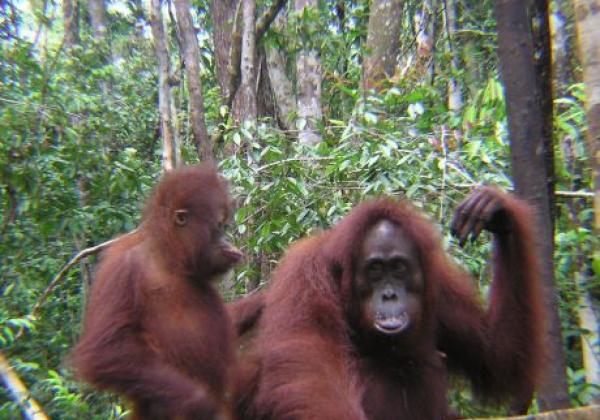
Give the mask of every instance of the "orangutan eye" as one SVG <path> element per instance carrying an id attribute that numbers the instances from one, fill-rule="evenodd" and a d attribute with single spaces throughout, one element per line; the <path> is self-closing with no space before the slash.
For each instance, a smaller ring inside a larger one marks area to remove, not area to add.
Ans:
<path id="1" fill-rule="evenodd" d="M 179 209 L 174 211 L 173 219 L 174 223 L 178 226 L 183 226 L 187 224 L 188 218 L 188 210 L 183 209 Z"/>
<path id="2" fill-rule="evenodd" d="M 402 275 L 406 273 L 407 269 L 407 265 L 402 261 L 396 261 L 393 266 L 393 270 L 396 275 Z"/>
<path id="3" fill-rule="evenodd" d="M 382 276 L 383 272 L 383 264 L 380 262 L 374 262 L 370 264 L 369 264 L 367 268 L 367 273 L 370 278 L 376 279 Z"/>

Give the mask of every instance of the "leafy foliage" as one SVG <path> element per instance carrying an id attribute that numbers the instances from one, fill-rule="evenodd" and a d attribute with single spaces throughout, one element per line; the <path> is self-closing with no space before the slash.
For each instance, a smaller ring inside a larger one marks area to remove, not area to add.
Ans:
<path id="1" fill-rule="evenodd" d="M 50 37 L 46 47 L 18 35 L 11 23 L 0 28 L 0 206 L 0 347 L 50 417 L 113 419 L 125 416 L 124 404 L 108 394 L 101 394 L 74 380 L 65 362 L 78 331 L 93 259 L 70 271 L 33 317 L 29 315 L 51 280 L 69 259 L 80 250 L 130 230 L 139 224 L 141 205 L 160 172 L 156 63 L 150 41 L 137 33 L 133 16 L 112 12 L 110 45 L 92 41 L 89 28 L 83 24 L 81 45 L 65 50 L 56 25 L 44 27 Z M 261 255 L 265 266 L 257 267 L 253 259 L 235 273 L 235 286 L 226 292 L 228 299 L 245 292 L 245 280 L 251 276 L 264 282 L 289 243 L 318 229 L 330 227 L 363 198 L 385 193 L 410 199 L 439 223 L 449 250 L 477 279 L 484 294 L 488 285 L 489 237 L 460 249 L 447 233 L 447 224 L 455 206 L 475 184 L 484 182 L 511 187 L 504 97 L 496 72 L 494 27 L 491 1 L 463 2 L 462 31 L 456 38 L 462 67 L 456 76 L 465 87 L 466 106 L 461 113 L 448 112 L 445 103 L 449 51 L 441 41 L 435 50 L 440 72 L 433 81 L 413 74 L 392 82 L 378 94 L 360 91 L 362 45 L 366 36 L 368 1 L 321 2 L 318 10 L 294 16 L 287 30 L 271 30 L 266 39 L 293 55 L 305 36 L 322 51 L 324 121 L 321 128 L 325 141 L 316 148 L 305 148 L 277 129 L 274 121 L 262 120 L 258 127 L 226 127 L 225 146 L 236 144 L 241 151 L 219 162 L 240 205 L 234 217 L 232 234 L 247 256 Z M 556 265 L 573 400 L 577 404 L 586 403 L 594 390 L 583 381 L 578 312 L 582 291 L 589 291 L 595 300 L 600 296 L 598 271 L 582 272 L 581 267 L 600 266 L 597 240 L 592 233 L 590 203 L 582 200 L 558 200 Z M 585 123 L 582 86 L 576 84 L 557 102 L 556 131 L 557 188 L 574 191 L 589 188 L 591 178 L 584 148 Z M 221 114 L 219 93 L 211 69 L 203 69 L 207 120 L 214 125 Z M 484 414 L 459 383 L 451 398 L 458 411 L 467 416 Z M 422 2 L 406 1 L 402 56 L 414 50 L 411 14 L 420 9 Z M 18 418 L 19 409 L 0 387 L 0 418 Z M 215 61 L 203 32 L 203 60 L 207 65 Z M 183 155 L 186 162 L 195 162 L 194 146 L 185 141 Z M 177 103 L 184 110 L 186 101 L 184 90 L 175 89 Z M 202 19 L 207 19 L 207 2 L 196 1 Z M 186 141 L 186 112 L 177 115 Z M 336 8 L 339 2 L 346 5 L 343 17 Z"/>

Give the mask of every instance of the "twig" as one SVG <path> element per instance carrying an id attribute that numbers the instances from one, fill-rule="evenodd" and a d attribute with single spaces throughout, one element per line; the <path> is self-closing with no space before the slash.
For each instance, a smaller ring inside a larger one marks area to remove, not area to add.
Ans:
<path id="1" fill-rule="evenodd" d="M 260 167 L 255 170 L 256 173 L 262 172 L 262 171 L 271 167 L 281 165 L 290 162 L 295 162 L 314 161 L 333 160 L 333 157 L 301 157 L 299 158 L 293 158 L 285 159 L 274 162 L 264 165 Z"/>
<path id="2" fill-rule="evenodd" d="M 558 197 L 571 198 L 593 199 L 595 196 L 595 192 L 585 191 L 568 191 L 560 190 L 554 192 L 554 195 Z M 476 187 L 481 184 L 473 182 L 475 183 L 463 184 L 454 184 L 453 187 L 461 189 L 470 189 Z M 507 187 L 506 190 L 513 191 L 513 188 Z"/>
<path id="3" fill-rule="evenodd" d="M 13 401 L 21 407 L 24 417 L 28 420 L 47 420 L 49 419 L 45 414 L 36 400 L 34 400 L 27 388 L 9 363 L 5 356 L 0 351 L 0 376 L 4 383 L 6 388 L 12 396 Z"/>
<path id="4" fill-rule="evenodd" d="M 84 258 L 98 253 L 113 244 L 139 231 L 136 229 L 128 233 L 112 239 L 95 246 L 82 250 L 66 264 L 63 267 L 57 275 L 51 281 L 33 307 L 29 315 L 30 319 L 34 318 L 41 307 L 49 295 L 64 277 L 71 268 L 77 264 Z M 23 334 L 23 327 L 15 337 L 18 338 Z"/>
<path id="5" fill-rule="evenodd" d="M 595 193 L 586 191 L 555 191 L 555 195 L 559 197 L 578 198 L 592 199 L 595 197 Z"/>

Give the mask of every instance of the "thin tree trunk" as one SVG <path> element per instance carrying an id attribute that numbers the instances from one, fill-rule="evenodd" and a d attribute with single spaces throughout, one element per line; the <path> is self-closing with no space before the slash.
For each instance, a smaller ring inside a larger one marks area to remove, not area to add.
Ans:
<path id="1" fill-rule="evenodd" d="M 175 142 L 174 143 L 174 160 L 177 166 L 182 165 L 181 146 L 181 140 L 180 133 L 184 132 L 183 128 L 184 122 L 180 116 L 178 110 L 183 110 L 186 105 L 187 107 L 185 114 L 187 121 L 187 127 L 191 127 L 190 119 L 191 117 L 190 101 L 183 94 L 186 90 L 186 79 L 181 73 L 185 67 L 181 37 L 173 9 L 173 1 L 167 0 L 167 7 L 170 23 L 175 30 L 176 38 L 180 52 L 178 55 L 179 61 L 177 67 L 169 70 L 169 83 L 171 92 L 177 90 L 180 94 L 176 97 L 172 92 L 170 95 L 169 105 L 173 123 L 172 123 Z M 165 27 L 169 29 L 169 23 L 165 21 Z"/>
<path id="2" fill-rule="evenodd" d="M 600 0 L 574 0 L 576 27 L 586 93 L 586 110 L 589 127 L 588 132 L 588 149 L 593 177 L 593 184 L 595 191 L 594 209 L 595 215 L 594 229 L 596 233 L 600 234 L 600 42 Z M 600 383 L 600 364 L 598 360 L 598 318 L 591 305 L 591 298 L 587 292 L 582 298 L 586 300 L 585 304 L 580 313 L 580 319 L 583 327 L 589 330 L 591 334 L 584 338 L 583 348 L 584 354 L 584 363 L 586 370 L 586 379 L 591 383 L 596 384 Z M 599 258 L 598 251 L 593 258 Z M 594 401 L 599 402 L 600 397 L 596 397 Z"/>
<path id="3" fill-rule="evenodd" d="M 563 0 L 556 0 L 552 2 L 553 8 L 550 18 L 552 39 L 552 53 L 554 82 L 554 90 L 557 97 L 561 97 L 565 95 L 568 87 L 571 74 L 570 53 L 570 45 L 567 30 L 567 21 L 563 12 Z"/>
<path id="4" fill-rule="evenodd" d="M 256 133 L 257 117 L 258 116 L 257 103 L 258 70 L 256 65 L 257 61 L 256 36 L 256 4 L 255 0 L 242 0 L 242 43 L 240 68 L 241 72 L 241 80 L 239 89 L 234 108 L 234 118 L 238 123 L 251 122 L 251 130 L 253 137 Z M 260 275 L 256 277 L 249 276 L 245 280 L 246 293 L 254 290 L 258 287 L 260 280 Z M 252 259 L 254 267 L 262 267 L 263 252 L 259 251 Z"/>
<path id="5" fill-rule="evenodd" d="M 547 309 L 547 322 L 545 334 L 546 347 L 545 374 L 538 393 L 541 410 L 548 410 L 569 407 L 569 401 L 565 358 L 556 298 L 554 290 L 553 255 L 554 242 L 552 213 L 553 201 L 553 173 L 548 161 L 548 146 L 552 143 L 548 137 L 547 127 L 551 122 L 552 114 L 544 107 L 540 82 L 536 73 L 536 64 L 527 2 L 520 0 L 497 0 L 496 5 L 496 14 L 498 25 L 500 68 L 505 89 L 510 138 L 512 167 L 516 193 L 534 205 L 537 211 L 538 246 L 541 258 L 541 276 L 544 281 L 544 302 Z M 527 408 L 529 396 L 521 396 L 521 400 L 515 402 L 515 407 L 519 412 Z"/>
<path id="6" fill-rule="evenodd" d="M 163 23 L 161 0 L 151 0 L 150 23 L 154 40 L 155 52 L 158 62 L 159 84 L 159 111 L 161 122 L 161 132 L 163 143 L 163 170 L 168 171 L 176 167 L 177 163 L 175 159 L 177 146 L 176 135 L 174 128 L 173 117 L 170 104 L 171 102 L 171 96 L 170 77 L 171 73 L 169 56 Z"/>
<path id="7" fill-rule="evenodd" d="M 416 13 L 414 19 L 415 23 L 416 41 L 417 52 L 416 59 L 418 71 L 431 80 L 433 79 L 434 67 L 433 57 L 435 33 L 434 32 L 434 8 L 432 4 L 432 0 L 423 0 L 422 4 L 421 11 Z"/>
<path id="8" fill-rule="evenodd" d="M 214 28 L 213 39 L 215 50 L 217 79 L 224 104 L 232 109 L 232 115 L 237 122 L 239 115 L 240 100 L 235 97 L 240 93 L 241 75 L 242 35 L 243 31 L 243 2 L 236 0 L 213 0 L 211 7 Z M 255 40 L 256 59 L 255 66 L 257 73 L 258 86 L 257 91 L 257 115 L 277 117 L 273 90 L 270 79 L 264 46 L 259 45 L 260 39 L 267 30 L 277 15 L 283 8 L 286 2 L 285 0 L 276 0 L 268 7 L 260 17 L 255 18 L 256 32 L 254 36 Z"/>
<path id="9" fill-rule="evenodd" d="M 143 43 L 144 41 L 144 24 L 145 18 L 144 7 L 141 0 L 132 0 L 132 13 L 135 19 L 135 36 L 138 42 Z"/>
<path id="10" fill-rule="evenodd" d="M 298 52 L 296 64 L 297 76 L 297 101 L 298 115 L 302 123 L 299 129 L 299 143 L 311 146 L 316 145 L 322 141 L 322 137 L 317 130 L 317 124 L 322 120 L 321 96 L 322 74 L 321 64 L 319 54 L 313 45 L 309 45 Z M 297 13 L 302 14 L 305 8 L 317 8 L 318 4 L 317 0 L 295 0 L 295 9 Z"/>
<path id="11" fill-rule="evenodd" d="M 587 332 L 582 334 L 581 338 L 583 365 L 584 365 L 586 382 L 591 385 L 596 385 L 600 384 L 600 363 L 597 357 L 600 353 L 598 332 L 600 331 L 600 324 L 590 292 L 580 287 L 578 299 L 579 306 L 578 310 L 579 326 Z M 593 280 L 585 273 L 579 273 L 577 280 L 580 286 L 586 285 Z M 600 404 L 600 396 L 596 391 L 592 397 L 593 404 Z"/>
<path id="12" fill-rule="evenodd" d="M 256 50 L 255 27 L 256 17 L 256 4 L 255 0 L 242 0 L 242 15 L 243 21 L 241 59 L 241 80 L 238 94 L 234 106 L 233 115 L 235 122 L 251 121 L 256 128 L 257 116 L 257 72 L 256 59 L 257 55 Z"/>
<path id="13" fill-rule="evenodd" d="M 79 4 L 78 0 L 64 0 L 62 6 L 64 21 L 64 46 L 68 49 L 80 43 L 79 30 Z M 78 171 L 77 182 L 78 201 L 80 208 L 84 208 L 88 204 L 88 185 L 84 171 Z M 91 283 L 92 271 L 92 266 L 86 261 L 80 262 L 80 274 L 84 292 Z M 75 129 L 76 132 L 80 132 L 82 117 L 75 114 L 70 114 L 68 118 L 70 126 Z M 83 234 L 74 238 L 77 248 L 82 248 L 85 241 Z M 85 139 L 78 135 L 77 142 L 77 146 L 82 148 Z M 85 300 L 81 304 L 85 306 Z M 84 299 L 87 298 L 84 293 Z"/>
<path id="14" fill-rule="evenodd" d="M 285 69 L 285 60 L 281 53 L 276 48 L 268 47 L 266 49 L 268 70 L 276 101 L 277 111 L 279 122 L 283 129 L 290 131 L 293 129 L 293 118 L 297 111 L 295 97 L 291 80 L 287 77 Z"/>
<path id="15" fill-rule="evenodd" d="M 402 18 L 402 10 L 403 0 L 373 0 L 371 3 L 366 46 L 367 52 L 363 66 L 363 88 L 366 90 L 374 88 L 380 88 L 382 83 L 393 76 L 396 70 L 400 44 L 400 33 Z"/>
<path id="16" fill-rule="evenodd" d="M 589 126 L 588 135 L 588 152 L 591 157 L 591 162 L 593 174 L 593 180 L 595 191 L 595 230 L 600 233 L 600 41 L 600 0 L 574 0 L 578 41 L 583 70 L 583 76 L 586 92 L 586 108 Z"/>
<path id="17" fill-rule="evenodd" d="M 461 88 L 458 81 L 455 76 L 458 71 L 458 54 L 456 53 L 457 45 L 455 41 L 455 34 L 457 30 L 456 0 L 445 0 L 445 11 L 447 35 L 449 49 L 451 53 L 450 66 L 450 71 L 451 73 L 448 79 L 448 85 L 447 89 L 448 99 L 448 109 L 451 111 L 460 112 L 463 106 L 463 102 Z"/>
<path id="18" fill-rule="evenodd" d="M 79 7 L 78 0 L 63 0 L 62 6 L 64 23 L 64 44 L 67 49 L 75 45 L 79 44 L 80 40 L 79 33 Z"/>
<path id="19" fill-rule="evenodd" d="M 530 3 L 530 21 L 535 21 L 536 25 L 531 25 L 531 30 L 533 47 L 534 69 L 536 77 L 539 106 L 541 110 L 542 120 L 542 140 L 546 163 L 545 163 L 548 194 L 550 198 L 550 219 L 552 232 L 554 232 L 554 221 L 556 217 L 554 194 L 555 184 L 553 133 L 553 100 L 551 46 L 548 0 L 537 0 Z"/>
<path id="20" fill-rule="evenodd" d="M 188 86 L 190 109 L 192 131 L 194 141 L 200 160 L 212 159 L 213 155 L 211 140 L 207 131 L 205 120 L 204 100 L 202 90 L 202 85 L 200 75 L 200 56 L 196 33 L 190 12 L 190 5 L 188 0 L 174 0 L 180 34 L 183 55 L 186 73 L 188 80 Z"/>
<path id="21" fill-rule="evenodd" d="M 229 70 L 233 28 L 236 8 L 239 0 L 212 0 L 211 13 L 213 21 L 213 39 L 215 54 L 217 81 L 219 85 L 221 94 L 224 99 L 230 97 L 230 74 Z"/>
<path id="22" fill-rule="evenodd" d="M 258 43 L 262 37 L 276 19 L 280 12 L 284 7 L 288 0 L 275 0 L 267 10 L 257 19 L 256 24 L 256 39 Z"/>
<path id="23" fill-rule="evenodd" d="M 575 282 L 578 299 L 578 305 L 577 309 L 579 321 L 579 325 L 583 331 L 580 336 L 583 362 L 587 384 L 600 384 L 600 362 L 597 357 L 600 353 L 600 341 L 598 335 L 600 331 L 600 323 L 598 319 L 597 308 L 594 307 L 594 299 L 588 286 L 594 277 L 594 271 L 590 261 L 595 257 L 590 258 L 589 254 L 580 243 L 576 243 L 574 263 L 576 264 Z M 577 148 L 573 140 L 568 136 L 564 138 L 562 146 L 566 168 L 572 179 L 570 190 L 575 191 L 583 189 L 584 171 L 584 162 L 578 158 Z M 581 225 L 580 215 L 583 210 L 588 208 L 589 204 L 586 199 L 575 198 L 567 202 L 571 223 L 577 226 Z M 585 229 L 594 230 L 593 223 L 586 220 L 581 227 Z M 593 393 L 592 400 L 595 404 L 600 403 L 600 395 Z"/>
<path id="24" fill-rule="evenodd" d="M 88 8 L 94 36 L 96 38 L 99 40 L 105 39 L 107 32 L 107 28 L 106 7 L 105 0 L 88 0 Z"/>

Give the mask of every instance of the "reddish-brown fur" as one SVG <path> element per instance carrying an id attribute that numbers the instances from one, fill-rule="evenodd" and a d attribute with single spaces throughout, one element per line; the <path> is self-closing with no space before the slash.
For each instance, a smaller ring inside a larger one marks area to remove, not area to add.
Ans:
<path id="1" fill-rule="evenodd" d="M 361 204 L 335 227 L 316 236 L 300 241 L 288 251 L 265 292 L 265 303 L 253 348 L 245 359 L 245 377 L 238 401 L 239 417 L 249 419 L 439 419 L 447 417 L 446 384 L 447 368 L 456 369 L 470 379 L 477 394 L 494 401 L 531 396 L 540 367 L 541 308 L 538 273 L 531 230 L 532 223 L 527 206 L 509 195 L 498 192 L 510 226 L 510 233 L 495 235 L 494 276 L 489 310 L 484 309 L 469 277 L 453 263 L 444 251 L 438 234 L 429 221 L 407 203 L 398 203 L 390 199 L 379 199 Z M 385 219 L 399 226 L 416 245 L 425 282 L 423 319 L 419 337 L 403 348 L 392 340 L 359 334 L 351 325 L 360 302 L 353 292 L 355 268 L 362 240 L 373 225 Z"/>
<path id="2" fill-rule="evenodd" d="M 237 257 L 235 248 L 226 248 L 227 243 L 217 241 L 217 227 L 228 215 L 230 203 L 226 184 L 218 175 L 213 164 L 178 169 L 166 175 L 155 190 L 149 202 L 139 232 L 123 238 L 105 252 L 95 277 L 86 313 L 82 336 L 73 353 L 72 360 L 78 376 L 99 388 L 113 391 L 126 397 L 133 403 L 134 417 L 146 419 L 212 419 L 219 413 L 226 416 L 226 395 L 231 385 L 231 376 L 234 365 L 233 328 L 223 302 L 211 282 L 213 277 L 234 263 Z M 174 226 L 173 211 L 186 208 L 189 218 L 184 226 Z M 231 254 L 218 254 L 227 249 Z"/>
<path id="3" fill-rule="evenodd" d="M 264 295 L 262 291 L 254 291 L 242 298 L 228 304 L 227 309 L 234 324 L 234 329 L 238 337 L 242 336 L 253 329 L 259 320 L 264 308 Z"/>

